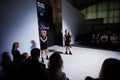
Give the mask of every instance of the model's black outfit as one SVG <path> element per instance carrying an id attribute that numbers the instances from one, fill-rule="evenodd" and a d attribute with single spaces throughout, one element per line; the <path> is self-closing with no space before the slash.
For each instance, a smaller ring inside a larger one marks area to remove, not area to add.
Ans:
<path id="1" fill-rule="evenodd" d="M 65 46 L 71 46 L 70 41 L 71 43 L 71 35 L 68 34 L 67 36 L 65 33 Z"/>
<path id="2" fill-rule="evenodd" d="M 40 38 L 41 45 L 40 43 L 41 47 L 41 50 L 43 50 L 47 49 L 47 41 L 43 42 Z M 47 37 L 45 37 L 41 36 L 41 37 L 44 41 Z"/>

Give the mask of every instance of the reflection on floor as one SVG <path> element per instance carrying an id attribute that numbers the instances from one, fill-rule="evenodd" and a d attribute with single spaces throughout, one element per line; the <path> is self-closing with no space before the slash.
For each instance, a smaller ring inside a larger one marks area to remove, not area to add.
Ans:
<path id="1" fill-rule="evenodd" d="M 120 59 L 120 52 L 107 50 L 103 50 L 90 48 L 84 47 L 78 47 L 72 46 L 71 50 L 73 54 L 74 55 L 68 55 L 64 54 L 65 52 L 65 47 L 58 46 L 54 45 L 55 46 L 52 46 L 48 48 L 49 52 L 49 56 L 54 52 L 56 51 L 60 53 L 62 57 L 64 62 L 64 66 L 63 70 L 66 74 L 68 78 L 69 77 L 70 80 L 84 80 L 86 76 L 90 76 L 96 78 L 98 77 L 101 66 L 104 60 L 108 58 L 115 58 Z M 45 60 L 46 68 L 47 66 L 48 60 Z"/>

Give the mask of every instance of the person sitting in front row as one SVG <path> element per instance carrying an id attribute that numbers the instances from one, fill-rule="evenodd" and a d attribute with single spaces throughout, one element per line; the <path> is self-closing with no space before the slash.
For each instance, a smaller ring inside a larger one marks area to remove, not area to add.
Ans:
<path id="1" fill-rule="evenodd" d="M 46 71 L 46 80 L 70 80 L 65 76 L 67 75 L 63 72 L 62 71 L 63 66 L 63 62 L 62 58 L 59 53 L 56 52 L 52 54 L 49 59 L 48 68 Z"/>
<path id="2" fill-rule="evenodd" d="M 99 77 L 97 78 L 93 78 L 89 76 L 86 77 L 85 80 L 120 80 L 120 60 L 113 58 L 109 58 L 105 60 L 102 65 L 101 70 L 99 74 Z"/>
<path id="3" fill-rule="evenodd" d="M 24 64 L 23 62 L 24 68 L 23 66 L 23 71 L 24 77 L 23 75 L 24 79 L 25 80 L 44 80 L 45 79 L 45 75 L 46 65 L 42 63 L 39 61 L 40 57 L 40 49 L 38 48 L 33 48 L 30 53 L 31 55 L 31 57 L 29 59 L 25 60 Z"/>

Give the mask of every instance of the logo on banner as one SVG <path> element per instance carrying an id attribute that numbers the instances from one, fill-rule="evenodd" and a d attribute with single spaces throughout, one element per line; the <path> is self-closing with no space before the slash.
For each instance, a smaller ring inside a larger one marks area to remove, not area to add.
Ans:
<path id="1" fill-rule="evenodd" d="M 43 30 L 48 30 L 49 28 L 50 27 L 42 23 L 40 25 L 40 29 Z"/>

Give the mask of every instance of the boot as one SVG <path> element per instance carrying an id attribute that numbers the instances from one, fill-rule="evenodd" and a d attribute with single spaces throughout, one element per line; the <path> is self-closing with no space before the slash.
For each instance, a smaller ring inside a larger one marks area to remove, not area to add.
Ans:
<path id="1" fill-rule="evenodd" d="M 47 55 L 46 57 L 47 61 L 49 59 Z"/>
<path id="2" fill-rule="evenodd" d="M 69 54 L 72 55 L 71 51 L 70 50 Z"/>
<path id="3" fill-rule="evenodd" d="M 66 50 L 65 54 L 68 54 Z"/>
<path id="4" fill-rule="evenodd" d="M 44 64 L 44 59 L 42 57 L 42 61 Z"/>

